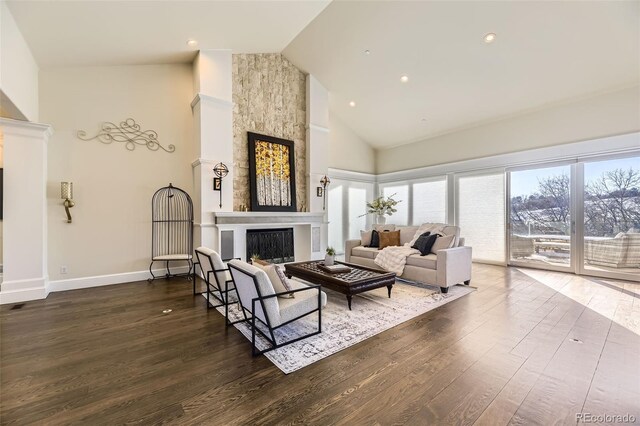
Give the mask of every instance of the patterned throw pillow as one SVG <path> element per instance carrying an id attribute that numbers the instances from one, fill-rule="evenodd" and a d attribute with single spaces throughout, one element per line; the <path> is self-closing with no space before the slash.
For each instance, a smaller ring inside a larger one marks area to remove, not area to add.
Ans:
<path id="1" fill-rule="evenodd" d="M 400 246 L 400 231 L 388 232 L 387 231 L 379 233 L 379 251 L 389 246 Z"/>
<path id="2" fill-rule="evenodd" d="M 286 276 L 282 268 L 276 266 L 275 269 L 277 274 L 285 288 L 289 291 L 295 290 L 294 289 L 289 280 Z M 292 293 L 288 295 L 288 297 L 293 298 L 295 297 L 295 293 Z"/>

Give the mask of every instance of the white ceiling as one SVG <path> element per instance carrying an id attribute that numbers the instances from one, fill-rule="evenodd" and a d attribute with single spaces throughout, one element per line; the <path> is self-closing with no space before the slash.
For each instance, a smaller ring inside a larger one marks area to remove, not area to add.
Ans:
<path id="1" fill-rule="evenodd" d="M 238 53 L 254 53 L 279 52 L 310 22 L 329 4 L 330 0 L 298 1 L 131 1 L 35 1 L 12 0 L 6 1 L 40 68 L 75 66 L 138 64 L 188 62 L 195 57 L 194 49 L 186 45 L 187 39 L 197 39 L 201 49 L 230 49 Z"/>
<path id="2" fill-rule="evenodd" d="M 330 109 L 367 142 L 376 147 L 383 148 L 424 139 L 461 128 L 561 102 L 639 84 L 640 76 L 640 2 L 516 2 L 512 1 L 432 2 L 352 2 L 335 0 L 284 50 L 285 56 L 302 69 L 315 75 L 330 91 Z M 483 35 L 490 32 L 498 34 L 493 44 L 483 43 Z M 405 85 L 399 81 L 403 73 L 410 77 Z M 351 99 L 358 104 L 354 109 L 347 105 Z M 369 48 L 370 55 L 363 54 Z"/>
<path id="3" fill-rule="evenodd" d="M 330 91 L 330 110 L 373 147 L 382 148 L 408 143 L 534 109 L 619 88 L 640 84 L 640 1 L 564 2 L 518 1 L 332 1 L 185 1 L 37 1 L 11 0 L 7 3 L 41 68 L 76 66 L 190 62 L 196 51 L 185 44 L 188 38 L 198 39 L 200 49 L 228 48 L 238 53 L 282 52 L 298 67 L 315 75 Z M 494 31 L 498 36 L 493 44 L 484 44 L 482 35 Z M 399 83 L 402 74 L 409 75 L 409 83 Z M 347 105 L 351 99 L 358 104 L 354 109 Z"/>

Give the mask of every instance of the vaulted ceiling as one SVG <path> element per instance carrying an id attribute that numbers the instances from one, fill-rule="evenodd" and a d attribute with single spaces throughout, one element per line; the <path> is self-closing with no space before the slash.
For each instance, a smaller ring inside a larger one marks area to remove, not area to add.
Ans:
<path id="1" fill-rule="evenodd" d="M 198 49 L 224 48 L 243 53 L 281 52 L 301 69 L 315 75 L 330 91 L 331 111 L 374 147 L 383 148 L 407 143 L 551 105 L 640 84 L 640 1 L 566 2 L 506 1 L 183 1 L 12 1 L 7 2 L 39 65 L 44 69 L 52 67 L 190 62 Z M 487 33 L 497 34 L 493 43 L 483 41 Z M 199 41 L 197 48 L 187 46 L 187 38 Z"/>

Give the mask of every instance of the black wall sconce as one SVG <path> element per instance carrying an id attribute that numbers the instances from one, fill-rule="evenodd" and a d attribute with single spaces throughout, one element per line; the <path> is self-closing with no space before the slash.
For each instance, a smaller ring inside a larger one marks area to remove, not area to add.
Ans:
<path id="1" fill-rule="evenodd" d="M 320 181 L 321 187 L 317 187 L 317 195 L 323 197 L 323 210 L 325 210 L 326 206 L 326 189 L 330 184 L 331 182 L 329 177 L 325 175 Z"/>
<path id="2" fill-rule="evenodd" d="M 219 207 L 222 208 L 222 179 L 227 176 L 228 172 L 229 172 L 228 167 L 223 163 L 221 162 L 214 166 L 213 170 L 216 176 L 213 180 L 213 191 L 220 191 L 220 198 Z"/>

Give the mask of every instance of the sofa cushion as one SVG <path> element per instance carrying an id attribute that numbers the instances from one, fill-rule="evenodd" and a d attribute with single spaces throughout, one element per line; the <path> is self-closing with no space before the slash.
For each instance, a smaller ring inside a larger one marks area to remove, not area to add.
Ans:
<path id="1" fill-rule="evenodd" d="M 422 256 L 418 254 L 414 254 L 407 257 L 406 265 L 414 266 L 419 267 L 436 270 L 437 255 L 433 254 L 429 254 L 425 256 Z"/>
<path id="2" fill-rule="evenodd" d="M 380 238 L 380 242 L 379 247 L 380 251 L 386 247 L 393 246 L 400 246 L 400 231 L 399 231 L 386 232 L 382 232 L 379 234 Z"/>
<path id="3" fill-rule="evenodd" d="M 351 256 L 356 256 L 371 259 L 375 259 L 375 258 L 379 252 L 378 249 L 379 248 L 358 246 L 352 249 Z"/>
<path id="4" fill-rule="evenodd" d="M 410 242 L 413 238 L 415 234 L 418 229 L 418 226 L 406 226 L 404 227 L 397 227 L 397 230 L 400 230 L 400 245 L 404 245 Z"/>
<path id="5" fill-rule="evenodd" d="M 439 236 L 435 241 L 431 248 L 431 253 L 435 253 L 439 250 L 447 249 L 453 247 L 455 242 L 455 235 L 445 235 L 443 236 Z"/>
<path id="6" fill-rule="evenodd" d="M 367 230 L 362 230 L 361 232 L 360 230 L 361 240 L 361 244 L 364 246 L 369 246 L 371 243 L 372 233 L 373 231 L 372 230 L 366 231 Z"/>

